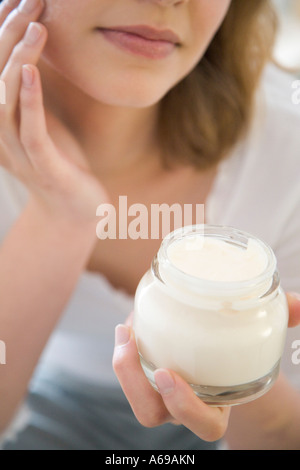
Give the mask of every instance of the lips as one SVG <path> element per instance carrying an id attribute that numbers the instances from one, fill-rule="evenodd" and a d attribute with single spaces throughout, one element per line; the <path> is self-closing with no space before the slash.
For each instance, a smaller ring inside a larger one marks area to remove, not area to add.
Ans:
<path id="1" fill-rule="evenodd" d="M 118 26 L 107 28 L 97 28 L 104 38 L 119 48 L 131 53 L 153 59 L 160 59 L 168 57 L 173 52 L 176 47 L 180 46 L 180 38 L 172 30 L 158 30 L 148 26 L 140 25 L 138 26 Z"/>
<path id="2" fill-rule="evenodd" d="M 157 30 L 151 27 L 147 26 L 140 25 L 138 26 L 119 26 L 111 28 L 107 28 L 107 30 L 112 30 L 121 32 L 130 33 L 141 37 L 145 39 L 156 41 L 163 41 L 168 42 L 179 45 L 180 43 L 180 39 L 173 31 L 169 30 Z"/>

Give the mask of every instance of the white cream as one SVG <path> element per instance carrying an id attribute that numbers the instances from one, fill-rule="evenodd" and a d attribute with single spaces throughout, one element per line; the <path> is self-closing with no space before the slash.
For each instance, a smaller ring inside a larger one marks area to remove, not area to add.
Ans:
<path id="1" fill-rule="evenodd" d="M 176 371 L 191 384 L 213 387 L 231 387 L 256 381 L 267 375 L 279 363 L 284 346 L 288 315 L 285 296 L 280 287 L 275 286 L 269 295 L 261 300 L 254 298 L 259 290 L 253 290 L 253 280 L 265 272 L 271 254 L 260 241 L 250 238 L 245 248 L 236 246 L 221 240 L 198 235 L 193 238 L 183 238 L 172 242 L 166 251 L 168 259 L 177 270 L 171 270 L 161 256 L 157 271 L 163 273 L 163 282 L 151 270 L 145 274 L 136 291 L 134 325 L 136 338 L 139 351 L 143 359 L 153 368 L 165 367 Z M 227 291 L 227 297 L 218 297 L 218 291 L 213 289 L 206 296 L 205 281 L 216 281 L 216 286 L 228 284 L 232 289 L 233 282 L 237 288 L 233 299 Z M 250 280 L 249 298 L 236 298 L 239 282 Z M 274 272 L 271 272 L 263 285 L 265 293 L 272 283 Z M 189 285 L 182 275 L 182 271 L 195 277 L 195 283 Z"/>
<path id="2" fill-rule="evenodd" d="M 265 270 L 268 262 L 266 254 L 258 242 L 250 238 L 246 249 L 223 241 L 201 235 L 181 240 L 172 244 L 168 249 L 168 257 L 172 264 L 182 271 L 190 275 L 206 280 L 224 282 L 234 282 L 248 280 L 258 276 Z"/>

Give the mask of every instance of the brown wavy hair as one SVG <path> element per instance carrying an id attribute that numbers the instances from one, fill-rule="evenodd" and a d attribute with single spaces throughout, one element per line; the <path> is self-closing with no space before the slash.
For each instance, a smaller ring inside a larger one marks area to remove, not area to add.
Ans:
<path id="1" fill-rule="evenodd" d="M 194 70 L 165 96 L 161 103 L 159 129 L 164 161 L 167 167 L 179 163 L 190 164 L 199 169 L 205 169 L 215 165 L 230 152 L 247 131 L 253 114 L 255 93 L 267 62 L 271 60 L 277 28 L 277 17 L 270 0 L 232 0 L 227 16 L 211 43 L 204 56 Z"/>

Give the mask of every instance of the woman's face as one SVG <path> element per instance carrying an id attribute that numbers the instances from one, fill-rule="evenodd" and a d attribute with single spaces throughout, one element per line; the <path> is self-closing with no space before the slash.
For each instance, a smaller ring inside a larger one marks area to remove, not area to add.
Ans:
<path id="1" fill-rule="evenodd" d="M 40 21 L 46 25 L 49 33 L 49 38 L 42 58 L 62 75 L 87 94 L 99 101 L 115 106 L 146 107 L 157 103 L 171 88 L 185 77 L 194 68 L 201 58 L 227 13 L 231 0 L 67 0 L 45 0 L 46 6 Z"/>

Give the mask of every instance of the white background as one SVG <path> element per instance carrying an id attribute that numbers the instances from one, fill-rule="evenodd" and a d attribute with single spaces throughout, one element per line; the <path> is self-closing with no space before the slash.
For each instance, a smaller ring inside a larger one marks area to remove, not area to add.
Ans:
<path id="1" fill-rule="evenodd" d="M 282 65 L 298 69 L 297 73 L 300 75 L 300 0 L 272 0 L 279 12 L 280 26 L 278 38 L 275 49 L 275 57 Z"/>

